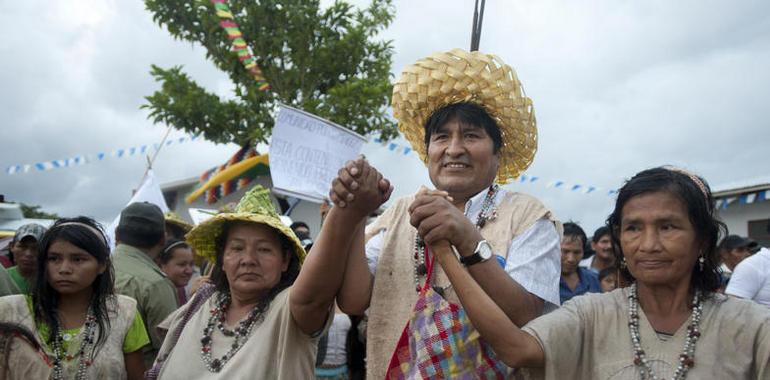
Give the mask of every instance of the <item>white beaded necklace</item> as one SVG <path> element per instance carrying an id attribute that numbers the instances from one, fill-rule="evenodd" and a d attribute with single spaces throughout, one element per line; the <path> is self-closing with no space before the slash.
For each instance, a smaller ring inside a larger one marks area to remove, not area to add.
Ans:
<path id="1" fill-rule="evenodd" d="M 60 327 L 52 343 L 54 358 L 52 376 L 51 378 L 55 380 L 64 379 L 64 364 L 65 360 L 73 360 L 75 356 L 80 356 L 75 376 L 75 380 L 86 379 L 86 371 L 92 364 L 91 354 L 96 341 L 95 335 L 97 324 L 93 311 L 89 308 L 84 325 L 80 333 L 82 337 L 81 345 L 76 355 L 71 356 L 67 354 L 63 347 L 63 341 L 68 341 L 72 338 L 65 339 L 65 336 L 70 334 L 63 334 Z"/>
<path id="2" fill-rule="evenodd" d="M 696 290 L 692 303 L 692 310 L 691 321 L 687 328 L 688 332 L 683 350 L 678 359 L 679 363 L 673 377 L 674 380 L 681 380 L 685 378 L 689 369 L 695 365 L 694 358 L 695 345 L 700 335 L 700 331 L 699 326 L 703 308 L 702 303 L 702 295 L 700 290 Z M 635 282 L 631 287 L 629 295 L 629 325 L 630 335 L 634 353 L 634 363 L 640 370 L 642 379 L 661 380 L 653 371 L 649 364 L 644 351 L 641 346 L 639 327 L 639 308 L 637 290 L 637 285 Z"/>

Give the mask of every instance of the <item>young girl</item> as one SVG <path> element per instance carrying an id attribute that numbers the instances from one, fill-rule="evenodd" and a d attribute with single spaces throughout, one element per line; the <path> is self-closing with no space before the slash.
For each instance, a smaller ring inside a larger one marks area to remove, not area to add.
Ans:
<path id="1" fill-rule="evenodd" d="M 187 297 L 186 288 L 193 274 L 194 256 L 191 248 L 186 242 L 179 240 L 169 240 L 166 245 L 158 257 L 157 262 L 161 269 L 168 277 L 175 286 L 177 290 L 177 296 L 180 306 L 187 302 Z"/>
<path id="2" fill-rule="evenodd" d="M 136 308 L 136 301 L 128 297 L 113 294 L 113 271 L 107 242 L 97 223 L 86 216 L 69 219 L 60 219 L 46 232 L 39 244 L 37 280 L 31 296 L 16 295 L 0 298 L 0 322 L 17 323 L 34 332 L 37 340 L 42 342 L 52 368 L 52 379 L 142 379 L 144 368 L 140 348 L 150 343 L 143 322 Z M 10 363 L 10 370 L 15 372 L 14 363 Z"/>

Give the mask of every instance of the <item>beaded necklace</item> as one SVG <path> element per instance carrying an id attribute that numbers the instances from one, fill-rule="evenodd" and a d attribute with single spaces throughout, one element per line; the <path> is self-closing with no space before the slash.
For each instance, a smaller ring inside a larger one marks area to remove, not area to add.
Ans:
<path id="1" fill-rule="evenodd" d="M 84 326 L 81 331 L 82 339 L 80 348 L 74 356 L 67 355 L 63 347 L 63 341 L 72 339 L 70 338 L 66 339 L 60 328 L 52 342 L 54 357 L 52 379 L 57 380 L 64 380 L 64 360 L 70 361 L 79 355 L 79 360 L 75 379 L 79 380 L 86 379 L 86 369 L 91 366 L 92 362 L 91 358 L 86 354 L 93 352 L 93 348 L 95 341 L 96 319 L 90 307 L 85 320 Z"/>
<path id="2" fill-rule="evenodd" d="M 700 331 L 699 326 L 703 308 L 701 290 L 696 290 L 691 306 L 692 308 L 691 323 L 687 326 L 688 332 L 683 350 L 678 359 L 679 363 L 673 377 L 674 380 L 681 380 L 685 378 L 689 369 L 695 365 L 694 358 L 695 345 L 700 335 Z M 640 370 L 642 379 L 659 380 L 660 378 L 655 375 L 649 364 L 644 351 L 641 346 L 639 327 L 639 320 L 637 286 L 635 282 L 631 287 L 629 297 L 629 325 L 630 333 L 634 354 L 634 363 Z"/>
<path id="3" fill-rule="evenodd" d="M 420 292 L 422 288 L 421 278 L 427 275 L 427 269 L 425 251 L 425 245 L 422 239 L 418 234 L 415 239 L 413 259 L 414 265 L 414 273 L 415 291 Z M 477 229 L 483 228 L 487 221 L 495 220 L 497 216 L 497 211 L 494 205 L 494 199 L 499 190 L 499 185 L 494 184 L 490 186 L 485 197 L 475 225 Z M 445 289 L 435 288 L 438 293 L 442 294 Z"/>
<path id="4" fill-rule="evenodd" d="M 231 299 L 230 295 L 224 293 L 219 295 L 214 307 L 210 311 L 211 314 L 207 324 L 203 331 L 201 354 L 204 365 L 209 371 L 215 373 L 219 372 L 222 368 L 240 349 L 248 339 L 253 328 L 257 323 L 262 320 L 263 314 L 265 308 L 258 305 L 251 310 L 245 319 L 241 320 L 233 330 L 227 329 L 225 326 L 226 315 Z M 211 352 L 212 338 L 212 334 L 215 328 L 221 331 L 224 336 L 235 338 L 229 349 L 221 358 L 213 358 Z"/>

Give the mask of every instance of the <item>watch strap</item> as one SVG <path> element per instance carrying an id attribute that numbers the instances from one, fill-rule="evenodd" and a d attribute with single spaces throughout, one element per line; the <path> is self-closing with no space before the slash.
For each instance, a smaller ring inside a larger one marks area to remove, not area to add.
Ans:
<path id="1" fill-rule="evenodd" d="M 483 261 L 483 259 L 480 253 L 476 252 L 472 255 L 464 257 L 460 257 L 460 261 L 463 265 L 467 267 L 478 263 Z"/>
<path id="2" fill-rule="evenodd" d="M 468 256 L 460 257 L 460 261 L 463 265 L 467 267 L 487 260 L 481 255 L 482 244 L 488 246 L 488 242 L 485 240 L 481 240 L 477 245 L 475 250 L 473 254 Z"/>

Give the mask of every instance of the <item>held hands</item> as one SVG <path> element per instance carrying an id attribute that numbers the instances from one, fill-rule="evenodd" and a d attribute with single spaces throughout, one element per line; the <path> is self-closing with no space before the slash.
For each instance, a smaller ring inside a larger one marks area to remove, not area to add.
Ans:
<path id="1" fill-rule="evenodd" d="M 471 255 L 474 251 L 477 243 L 484 239 L 476 228 L 457 207 L 452 204 L 452 199 L 446 192 L 437 190 L 430 190 L 423 188 L 418 193 L 414 201 L 409 207 L 410 223 L 415 227 L 425 243 L 438 251 L 442 241 L 447 241 L 457 249 L 462 256 Z"/>
<path id="2" fill-rule="evenodd" d="M 333 180 L 329 198 L 336 206 L 354 213 L 358 217 L 363 218 L 375 211 L 388 200 L 393 190 L 393 185 L 363 158 L 359 158 L 353 161 L 349 161 L 338 172 L 338 176 Z"/>

